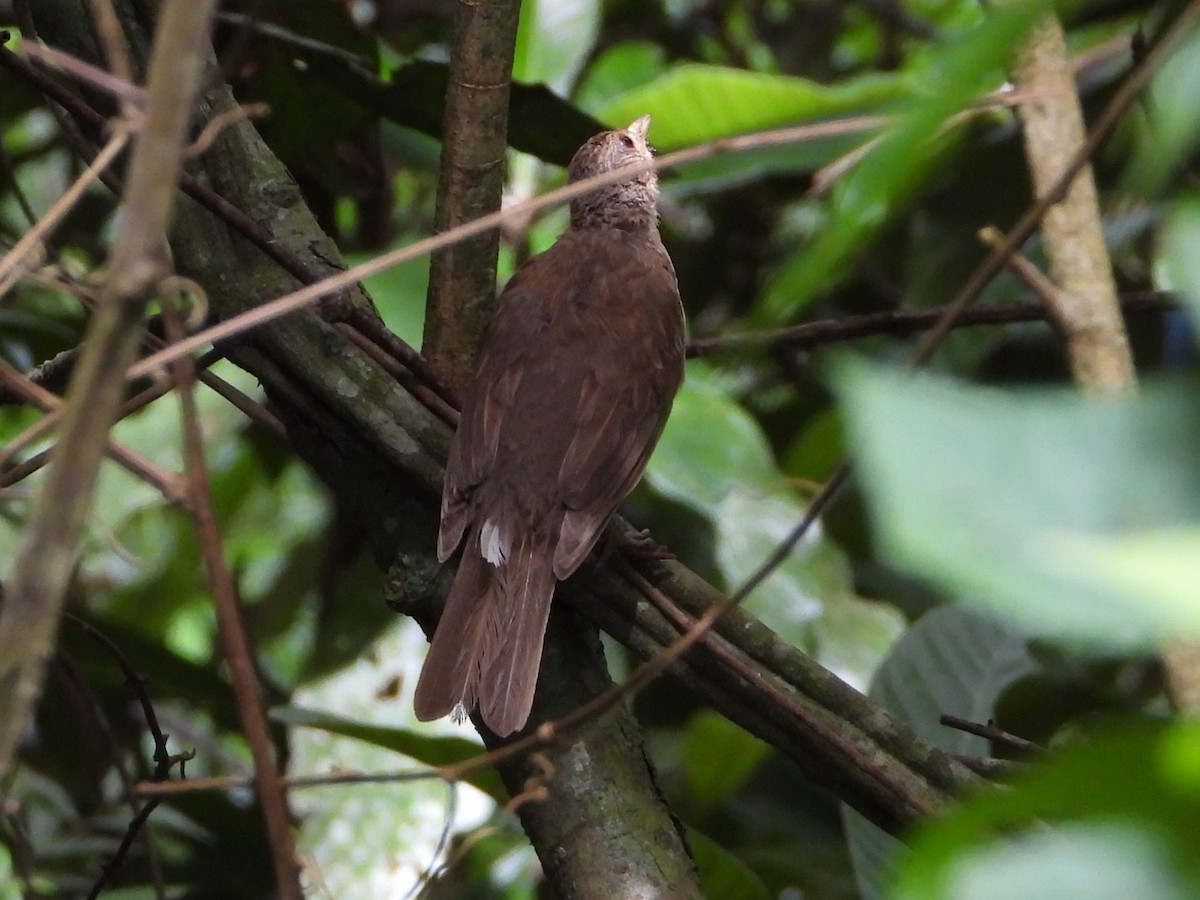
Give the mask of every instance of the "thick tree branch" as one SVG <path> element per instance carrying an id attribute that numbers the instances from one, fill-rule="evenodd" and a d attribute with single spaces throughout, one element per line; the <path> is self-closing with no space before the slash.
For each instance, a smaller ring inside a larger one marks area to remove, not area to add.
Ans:
<path id="1" fill-rule="evenodd" d="M 444 119 L 436 227 L 443 231 L 499 209 L 504 181 L 511 75 L 520 6 L 519 0 L 458 0 L 455 7 L 449 78 Z M 439 251 L 432 255 L 423 351 L 443 377 L 460 390 L 470 378 L 494 299 L 499 232 L 493 230 Z"/>
<path id="2" fill-rule="evenodd" d="M 1132 357 L 1117 301 L 1117 292 L 1103 231 L 1103 224 L 1090 165 L 1081 169 L 1059 201 L 1048 209 L 1041 225 L 1055 288 L 1046 299 L 1065 340 L 1068 359 L 1077 384 L 1086 389 L 1110 392 L 1135 388 L 1136 378 Z M 1013 75 L 1015 84 L 1038 98 L 1017 107 L 1023 126 L 1027 159 L 1036 192 L 1041 196 L 1051 191 L 1068 161 L 1084 141 L 1084 123 L 1061 24 L 1052 12 L 1036 25 L 1019 54 Z M 1192 712 L 1200 709 L 1200 645 L 1181 642 L 1162 651 L 1169 692 L 1178 710 Z"/>
<path id="3" fill-rule="evenodd" d="M 1104 237 L 1098 199 L 1090 165 L 1083 165 L 1059 200 L 1047 210 L 1041 223 L 1052 276 L 1058 290 L 1052 296 L 1053 313 L 1064 334 L 1068 360 L 1076 380 L 1085 388 L 1106 391 L 1127 389 L 1135 383 L 1134 366 L 1118 303 L 1116 287 Z M 1027 159 L 1037 196 L 1050 194 L 1085 138 L 1085 126 L 1062 28 L 1053 12 L 1035 24 L 1021 50 L 1012 76 L 1017 88 L 1031 97 L 1016 108 L 1022 123 Z"/>
<path id="4" fill-rule="evenodd" d="M 243 734 L 249 745 L 255 772 L 255 785 L 267 828 L 278 895 L 282 900 L 303 900 L 298 864 L 286 796 L 274 754 L 262 695 L 259 687 L 253 649 L 247 636 L 233 578 L 226 558 L 214 509 L 197 404 L 194 393 L 196 370 L 194 359 L 186 357 L 171 366 L 180 401 L 186 476 L 193 523 L 215 609 L 220 638 L 229 669 Z M 175 311 L 166 314 L 168 336 L 176 341 L 183 335 L 183 327 Z"/>

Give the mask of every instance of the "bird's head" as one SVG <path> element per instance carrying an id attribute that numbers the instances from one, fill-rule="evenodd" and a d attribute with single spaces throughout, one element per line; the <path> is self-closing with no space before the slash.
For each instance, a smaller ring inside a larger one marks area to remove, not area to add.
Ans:
<path id="1" fill-rule="evenodd" d="M 571 223 L 573 227 L 615 226 L 620 227 L 656 227 L 658 185 L 656 173 L 651 169 L 645 169 L 623 181 L 601 187 L 571 201 Z M 623 168 L 643 164 L 653 158 L 653 150 L 646 139 L 651 117 L 647 115 L 636 120 L 626 128 L 603 132 L 592 137 L 576 152 L 568 168 L 569 182 L 576 182 Z"/>

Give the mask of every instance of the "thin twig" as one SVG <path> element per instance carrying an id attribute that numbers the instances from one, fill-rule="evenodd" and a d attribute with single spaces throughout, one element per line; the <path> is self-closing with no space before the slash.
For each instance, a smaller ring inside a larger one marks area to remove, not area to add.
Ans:
<path id="1" fill-rule="evenodd" d="M 124 213 L 108 271 L 101 308 L 91 321 L 81 360 L 66 401 L 68 408 L 54 462 L 34 507 L 0 613 L 0 783 L 11 769 L 15 751 L 42 690 L 46 663 L 52 652 L 82 533 L 93 503 L 97 475 L 104 456 L 104 442 L 124 390 L 123 372 L 137 353 L 146 299 L 166 269 L 162 246 L 176 194 L 175 185 L 194 96 L 204 64 L 202 35 L 207 33 L 215 0 L 164 0 L 161 9 L 149 70 L 146 114 L 134 145 L 124 199 Z"/>
<path id="2" fill-rule="evenodd" d="M 1005 262 L 1013 274 L 1030 288 L 1045 308 L 1046 317 L 1054 324 L 1059 325 L 1058 312 L 1060 302 L 1058 286 L 1039 270 L 1029 259 L 1019 252 L 1014 252 Z M 979 231 L 980 240 L 993 249 L 1003 242 L 1003 234 L 993 226 L 986 226 Z"/>
<path id="3" fill-rule="evenodd" d="M 130 86 L 134 80 L 133 68 L 125 42 L 123 30 L 111 0 L 90 0 L 97 32 L 104 50 L 104 57 L 109 70 L 114 77 Z"/>
<path id="4" fill-rule="evenodd" d="M 174 765 L 194 756 L 194 751 L 172 756 L 168 746 L 168 737 L 162 730 L 143 676 L 139 673 L 117 644 L 100 630 L 72 613 L 66 612 L 63 619 L 82 631 L 104 648 L 124 674 L 126 686 L 133 692 L 140 706 L 154 745 L 153 755 L 154 767 L 151 776 L 153 782 L 167 781 Z M 153 798 L 142 807 L 138 806 L 134 782 L 122 769 L 134 815 L 117 850 L 103 867 L 101 874 L 93 886 L 89 898 L 98 896 L 109 879 L 122 865 L 135 839 L 160 801 Z M 149 848 L 154 868 L 156 896 L 166 896 L 152 843 Z"/>
<path id="5" fill-rule="evenodd" d="M 944 714 L 939 717 L 939 723 L 947 727 L 984 738 L 994 743 L 1003 745 L 1017 751 L 1025 753 L 1034 753 L 1041 752 L 1043 748 L 1033 742 L 1010 733 L 999 728 L 990 720 L 986 723 L 979 723 L 948 714 Z"/>
<path id="6" fill-rule="evenodd" d="M 284 790 L 281 784 L 255 668 L 253 654 L 242 620 L 233 579 L 227 564 L 213 506 L 202 434 L 194 392 L 195 372 L 192 359 L 185 356 L 173 364 L 172 370 L 181 406 L 186 478 L 193 522 L 215 607 L 218 629 L 228 665 L 242 727 L 254 762 L 256 787 L 266 823 L 279 895 L 284 900 L 302 900 L 298 862 Z M 168 337 L 177 339 L 182 333 L 182 324 L 173 308 L 163 310 Z"/>
<path id="7" fill-rule="evenodd" d="M 162 730 L 143 676 L 139 673 L 116 643 L 101 631 L 72 613 L 64 612 L 64 620 L 81 630 L 104 648 L 117 664 L 124 676 L 126 686 L 133 692 L 139 703 L 154 745 L 153 757 L 155 764 L 153 779 L 158 782 L 167 778 L 173 762 L 167 743 L 168 737 Z"/>
<path id="8" fill-rule="evenodd" d="M 814 321 L 785 328 L 728 334 L 694 339 L 688 345 L 688 357 L 700 358 L 775 345 L 785 345 L 797 349 L 804 349 L 866 337 L 883 335 L 901 337 L 927 330 L 937 325 L 948 310 L 948 306 L 927 310 L 895 310 Z M 953 327 L 989 326 L 1047 320 L 1047 308 L 1041 302 L 982 306 L 969 308 L 957 317 Z M 1129 293 L 1122 300 L 1122 308 L 1127 313 L 1164 312 L 1179 308 L 1176 298 L 1168 293 L 1146 291 Z"/>
<path id="9" fill-rule="evenodd" d="M 125 127 L 118 127 L 112 137 L 96 157 L 32 229 L 26 232 L 0 262 L 0 298 L 8 291 L 20 276 L 21 267 L 27 257 L 48 238 L 49 234 L 78 202 L 84 192 L 112 163 L 125 147 L 132 133 Z"/>
<path id="10" fill-rule="evenodd" d="M 26 41 L 21 46 L 22 54 L 49 66 L 57 68 L 76 79 L 118 97 L 133 108 L 139 109 L 144 105 L 146 98 L 146 90 L 99 67 L 85 62 L 74 56 L 47 45 Z"/>
<path id="11" fill-rule="evenodd" d="M 178 477 L 172 472 L 147 459 L 130 448 L 106 436 L 105 440 L 107 455 L 135 476 L 156 488 L 170 502 L 181 502 L 183 498 Z M 0 359 L 0 380 L 7 385 L 8 389 L 36 407 L 48 413 L 57 412 L 64 404 L 61 399 L 30 381 L 20 372 Z"/>

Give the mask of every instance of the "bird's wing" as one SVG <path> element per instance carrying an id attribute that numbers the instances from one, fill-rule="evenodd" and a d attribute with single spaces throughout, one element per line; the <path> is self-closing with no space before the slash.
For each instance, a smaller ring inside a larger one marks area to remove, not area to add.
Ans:
<path id="1" fill-rule="evenodd" d="M 610 516 L 640 478 L 667 419 L 675 393 L 682 382 L 684 358 L 683 317 L 674 275 L 664 254 L 659 261 L 654 255 L 641 255 L 631 265 L 635 271 L 615 273 L 630 296 L 608 304 L 615 318 L 610 321 L 615 355 L 585 377 L 578 398 L 575 431 L 565 453 L 559 473 L 558 487 L 565 510 L 554 560 L 555 576 L 565 578 L 581 564 Z"/>
<path id="2" fill-rule="evenodd" d="M 453 554 L 474 517 L 471 500 L 475 488 L 483 482 L 495 464 L 503 420 L 514 405 L 527 371 L 529 359 L 546 351 L 539 339 L 548 322 L 547 312 L 540 303 L 534 285 L 554 281 L 554 254 L 545 253 L 526 262 L 511 279 L 500 296 L 484 342 L 484 348 L 474 376 L 463 402 L 458 428 L 450 450 L 444 484 L 438 546 L 438 557 L 443 561 Z"/>

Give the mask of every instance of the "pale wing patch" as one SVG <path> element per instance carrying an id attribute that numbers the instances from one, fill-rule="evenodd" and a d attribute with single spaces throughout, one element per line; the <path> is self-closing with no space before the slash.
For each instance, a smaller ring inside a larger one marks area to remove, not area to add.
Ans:
<path id="1" fill-rule="evenodd" d="M 480 531 L 481 556 L 491 565 L 497 568 L 503 564 L 507 558 L 510 551 L 510 541 L 508 537 L 502 534 L 499 525 L 489 518 L 483 524 Z"/>

